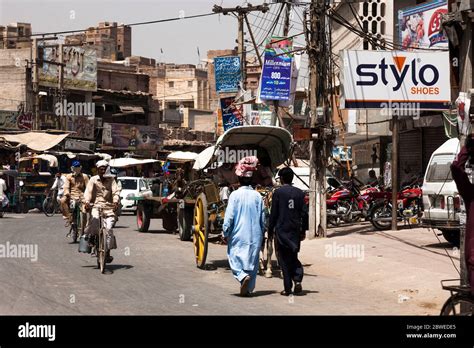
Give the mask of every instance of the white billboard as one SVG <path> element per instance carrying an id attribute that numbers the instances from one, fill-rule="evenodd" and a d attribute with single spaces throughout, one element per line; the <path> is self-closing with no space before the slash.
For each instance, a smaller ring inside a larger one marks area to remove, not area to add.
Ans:
<path id="1" fill-rule="evenodd" d="M 440 51 L 430 52 L 382 51 L 369 51 L 345 50 L 341 53 L 343 63 L 341 107 L 347 109 L 386 109 L 427 110 L 449 110 L 451 101 L 450 70 L 449 52 Z"/>

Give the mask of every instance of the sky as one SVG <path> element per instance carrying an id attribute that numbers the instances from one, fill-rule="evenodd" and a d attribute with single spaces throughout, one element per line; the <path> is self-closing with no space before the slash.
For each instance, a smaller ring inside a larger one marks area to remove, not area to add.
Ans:
<path id="1" fill-rule="evenodd" d="M 34 33 L 81 29 L 96 25 L 101 21 L 114 21 L 124 23 L 130 23 L 177 17 L 183 14 L 187 16 L 212 12 L 212 7 L 216 4 L 226 7 L 232 7 L 245 4 L 243 0 L 111 0 L 0 0 L 0 24 L 4 25 L 13 22 L 30 22 Z M 207 50 L 232 48 L 236 46 L 237 28 L 237 19 L 233 16 L 215 15 L 215 16 L 193 19 L 187 19 L 179 21 L 132 27 L 132 54 L 155 58 L 159 61 L 195 64 L 199 63 L 198 46 L 201 59 L 205 59 Z M 257 5 L 264 2 L 256 0 L 250 3 Z"/>

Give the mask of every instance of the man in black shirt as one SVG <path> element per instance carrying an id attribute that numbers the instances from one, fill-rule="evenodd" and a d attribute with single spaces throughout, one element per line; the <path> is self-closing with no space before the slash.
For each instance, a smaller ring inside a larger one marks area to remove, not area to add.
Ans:
<path id="1" fill-rule="evenodd" d="M 281 294 L 287 296 L 293 293 L 293 282 L 295 282 L 294 293 L 300 293 L 302 290 L 303 268 L 297 256 L 300 249 L 300 243 L 305 237 L 305 233 L 308 227 L 308 215 L 304 200 L 304 193 L 299 189 L 291 185 L 294 175 L 293 171 L 287 167 L 279 171 L 280 180 L 283 186 L 276 190 L 273 194 L 271 211 L 268 232 L 270 236 L 276 235 L 275 243 L 277 258 L 283 272 L 284 282 L 284 289 Z"/>

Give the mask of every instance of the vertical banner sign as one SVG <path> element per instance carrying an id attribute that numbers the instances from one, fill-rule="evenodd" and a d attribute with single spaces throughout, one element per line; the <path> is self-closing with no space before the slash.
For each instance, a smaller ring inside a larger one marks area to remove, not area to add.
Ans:
<path id="1" fill-rule="evenodd" d="M 216 87 L 216 93 L 239 92 L 239 85 L 241 77 L 241 73 L 240 58 L 237 56 L 230 56 L 228 57 L 218 57 L 214 58 L 214 64 Z"/>
<path id="2" fill-rule="evenodd" d="M 389 115 L 404 116 L 414 116 L 413 111 L 426 110 L 449 110 L 451 102 L 450 68 L 449 51 L 429 51 L 417 52 L 395 51 L 374 51 L 342 50 L 343 72 L 342 80 L 343 94 L 341 101 L 341 108 L 350 109 L 381 109 Z"/>
<path id="3" fill-rule="evenodd" d="M 416 6 L 400 10 L 398 14 L 399 26 L 399 37 L 403 50 L 426 49 L 449 49 L 448 38 L 444 34 L 441 26 L 442 20 L 442 16 L 448 14 L 448 7 L 447 0 L 436 0 L 431 2 L 426 3 Z"/>
<path id="4" fill-rule="evenodd" d="M 220 98 L 220 105 L 222 113 L 222 119 L 224 131 L 226 131 L 231 128 L 238 126 L 243 126 L 243 117 L 241 108 L 234 105 L 235 97 Z"/>
<path id="5" fill-rule="evenodd" d="M 293 46 L 292 39 L 272 38 L 265 48 L 264 57 L 264 63 L 262 73 L 260 88 L 260 98 L 264 100 L 287 100 L 290 98 L 291 88 L 291 80 L 292 62 L 293 56 L 291 52 Z"/>

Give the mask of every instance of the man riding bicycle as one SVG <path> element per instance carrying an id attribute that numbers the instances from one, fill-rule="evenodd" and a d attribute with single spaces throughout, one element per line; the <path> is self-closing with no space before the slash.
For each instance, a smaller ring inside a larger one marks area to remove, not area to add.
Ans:
<path id="1" fill-rule="evenodd" d="M 66 221 L 66 228 L 73 223 L 73 217 L 69 208 L 71 199 L 78 201 L 82 201 L 84 196 L 84 192 L 87 186 L 89 179 L 87 175 L 82 173 L 82 167 L 79 161 L 76 160 L 72 162 L 72 168 L 71 166 L 72 173 L 67 175 L 66 176 L 63 188 L 63 196 L 60 201 L 61 210 L 64 218 Z"/>
<path id="2" fill-rule="evenodd" d="M 106 175 L 107 169 L 109 165 L 107 161 L 101 159 L 96 165 L 98 171 L 98 175 L 92 177 L 87 186 L 84 196 L 85 207 L 88 211 L 92 208 L 91 217 L 85 231 L 86 234 L 97 235 L 100 227 L 99 208 L 102 208 L 103 219 L 107 241 L 106 262 L 109 263 L 113 261 L 113 257 L 110 254 L 110 249 L 114 249 L 117 247 L 112 228 L 115 220 L 115 211 L 119 208 L 120 197 L 119 195 L 120 191 L 115 179 L 112 175 Z"/>

